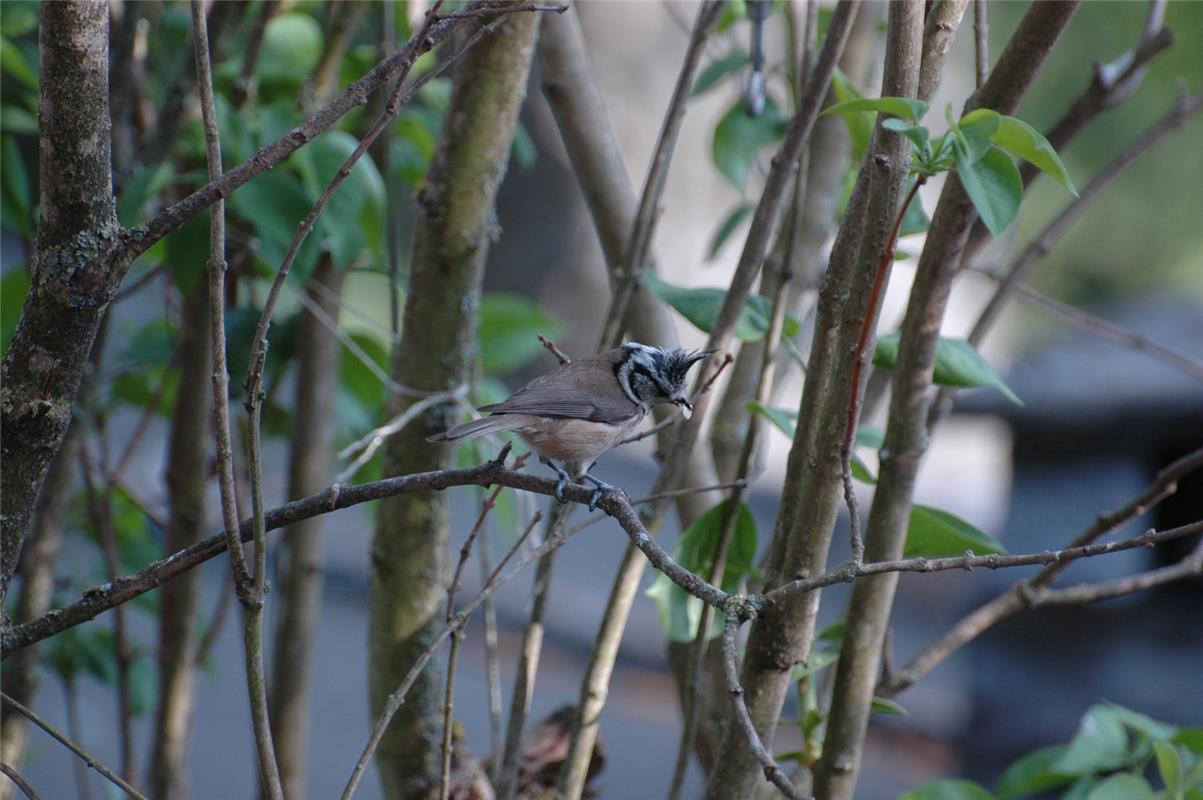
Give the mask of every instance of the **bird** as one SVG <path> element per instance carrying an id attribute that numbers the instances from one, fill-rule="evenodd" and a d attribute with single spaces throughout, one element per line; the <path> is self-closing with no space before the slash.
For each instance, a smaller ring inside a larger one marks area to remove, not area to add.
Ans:
<path id="1" fill-rule="evenodd" d="M 554 495 L 563 504 L 563 490 L 572 479 L 586 479 L 596 487 L 588 505 L 593 511 L 605 492 L 619 489 L 588 473 L 598 458 L 628 436 L 657 404 L 676 404 L 688 419 L 693 407 L 686 395 L 687 372 L 697 362 L 711 355 L 714 351 L 690 351 L 680 348 L 664 349 L 631 341 L 623 345 L 590 357 L 567 362 L 527 383 L 502 402 L 479 408 L 490 416 L 465 422 L 428 438 L 428 442 L 454 442 L 506 431 L 516 432 L 536 451 L 541 462 L 551 468 L 559 478 Z"/>

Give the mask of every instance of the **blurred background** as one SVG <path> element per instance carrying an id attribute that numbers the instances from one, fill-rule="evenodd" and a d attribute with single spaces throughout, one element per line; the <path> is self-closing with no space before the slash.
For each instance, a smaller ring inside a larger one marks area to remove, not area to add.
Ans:
<path id="1" fill-rule="evenodd" d="M 1020 296 L 981 350 L 1025 404 L 1017 407 L 989 388 L 970 392 L 937 434 L 922 473 L 916 500 L 951 511 L 1020 553 L 1062 546 L 1103 512 L 1134 498 L 1164 464 L 1203 444 L 1203 379 L 1081 328 Z M 1039 745 L 1068 741 L 1087 708 L 1106 699 L 1174 724 L 1203 724 L 1198 672 L 1203 662 L 1203 586 L 1194 581 L 1095 606 L 1033 611 L 992 629 L 898 698 L 907 715 L 873 718 L 859 797 L 887 799 L 936 777 L 965 776 L 991 785 L 1009 762 Z M 554 364 L 533 336 L 545 332 L 571 356 L 587 355 L 596 341 L 608 294 L 604 261 L 572 169 L 535 73 L 497 208 L 499 235 L 488 261 L 478 402 L 515 387 Z M 1203 123 L 1197 116 L 1142 157 L 1072 227 L 1033 273 L 1030 286 L 1203 363 L 1203 200 L 1197 154 Z M 133 290 L 113 306 L 95 395 L 79 417 L 115 461 L 135 442 L 117 488 L 124 573 L 160 556 L 167 502 L 164 463 L 173 397 L 209 387 L 178 385 L 168 366 L 180 333 L 181 295 L 206 259 L 204 219 L 142 257 L 125 282 Z M 265 490 L 268 507 L 285 502 L 292 381 L 290 350 L 304 279 L 319 258 L 319 238 L 347 259 L 339 327 L 370 361 L 387 369 L 390 317 L 384 240 L 395 234 L 406 259 L 413 198 L 433 149 L 450 83 L 439 79 L 394 126 L 390 163 L 357 166 L 346 207 L 330 209 L 332 229 L 310 239 L 276 316 L 269 369 Z M 324 585 L 311 716 L 310 797 L 329 797 L 339 792 L 367 737 L 367 576 L 373 509 L 360 506 L 325 517 Z M 716 129 L 740 100 L 743 71 L 735 69 L 690 101 L 653 250 L 663 280 L 684 287 L 725 287 L 735 266 L 747 219 L 715 241 L 732 212 L 757 198 L 772 148 L 752 146 L 743 183 L 716 167 Z M 578 5 L 593 64 L 634 185 L 640 187 L 697 9 L 691 3 L 592 0 Z M 627 629 L 601 726 L 609 761 L 597 785 L 605 798 L 660 797 L 668 787 L 680 716 L 656 603 L 641 595 Z M 243 796 L 255 783 L 237 617 L 223 558 L 202 570 L 202 630 L 215 632 L 199 678 L 191 756 L 194 798 Z M 332 4 L 285 1 L 267 24 L 256 99 L 235 103 L 242 29 L 234 29 L 217 72 L 226 165 L 240 161 L 305 116 L 297 102 L 332 33 Z M 36 204 L 36 4 L 3 2 L 3 278 L 0 301 L 6 347 L 23 300 Z M 158 111 L 183 101 L 169 166 L 120 175 L 122 222 L 132 225 L 203 179 L 198 114 L 183 70 L 191 66 L 187 4 L 113 2 L 114 15 L 138 13 L 144 104 Z M 233 276 L 231 373 L 240 385 L 253 310 L 320 176 L 355 142 L 327 139 L 310 166 L 297 158 L 237 192 L 230 200 Z M 558 557 L 532 719 L 575 700 L 625 536 L 608 521 L 573 538 Z M 1103 114 L 1061 154 L 1079 188 L 1172 105 L 1181 79 L 1193 92 L 1203 90 L 1203 3 L 1170 2 L 1164 15 L 1177 43 L 1153 59 L 1139 88 L 1121 107 Z M 42 685 L 33 707 L 112 764 L 118 755 L 109 618 L 104 616 L 45 646 Z M 1094 63 L 1112 61 L 1138 42 L 1148 4 L 1091 2 L 1082 7 L 1016 115 L 1043 131 L 1089 83 Z M 893 625 L 894 656 L 900 663 L 1020 575 L 978 572 L 903 577 Z M 340 449 L 379 423 L 387 390 L 371 368 L 345 348 L 335 426 Z M 458 674 L 456 713 L 474 753 L 487 755 L 490 739 L 483 634 L 479 619 L 469 628 Z M 34 730 L 24 774 L 46 797 L 102 795 L 110 788 L 77 770 L 70 753 Z M 107 578 L 80 499 L 74 498 L 56 580 L 56 605 Z M 151 751 L 156 623 L 153 602 L 128 614 L 136 655 L 136 750 L 143 763 Z M 988 270 L 1002 267 L 1070 198 L 1044 177 L 1025 198 L 1018 222 L 978 258 Z M 531 572 L 496 595 L 503 685 L 507 701 L 529 603 Z M 789 440 L 774 429 L 749 499 L 763 548 L 772 532 Z M 938 131 L 945 104 L 959 110 L 974 87 L 971 23 L 966 15 L 927 122 Z M 372 66 L 381 35 L 381 4 L 363 3 L 336 71 L 336 90 Z M 597 473 L 640 497 L 656 476 L 650 439 L 606 455 Z M 1203 518 L 1203 483 L 1196 475 L 1173 500 L 1121 529 L 1121 534 Z M 944 333 L 963 337 L 995 285 L 987 276 L 967 272 L 955 290 Z M 904 239 L 882 316 L 882 333 L 897 328 L 922 240 L 920 234 Z M 1071 567 L 1065 580 L 1113 578 L 1152 567 L 1160 551 L 1123 553 Z M 502 552 L 535 509 L 533 498 L 515 497 L 494 514 L 487 533 Z M 861 90 L 876 95 L 883 51 L 884 3 L 866 3 L 869 51 Z M 749 26 L 738 3 L 709 46 L 703 67 L 747 46 Z M 990 2 L 989 51 L 999 53 L 1028 4 Z M 467 488 L 452 490 L 455 551 L 472 526 L 481 497 Z M 770 74 L 782 75 L 783 11 L 778 8 L 766 23 Z M 823 623 L 840 616 L 848 590 L 840 586 L 823 593 Z M 397 2 L 392 12 L 399 42 L 422 6 Z M 680 342 L 699 346 L 706 335 L 678 316 Z M 792 376 L 777 405 L 796 407 L 802 376 Z M 377 773 L 370 769 L 358 796 L 380 797 Z M 216 485 L 211 485 L 207 528 L 217 529 Z M 481 580 L 470 565 L 461 598 L 473 595 Z M 921 194 L 929 213 L 940 190 L 938 180 Z M 837 533 L 833 565 L 846 557 L 846 537 Z M 377 459 L 352 479 L 378 477 Z M 797 749 L 784 729 L 775 750 Z M 679 533 L 673 521 L 661 536 L 670 545 Z"/>

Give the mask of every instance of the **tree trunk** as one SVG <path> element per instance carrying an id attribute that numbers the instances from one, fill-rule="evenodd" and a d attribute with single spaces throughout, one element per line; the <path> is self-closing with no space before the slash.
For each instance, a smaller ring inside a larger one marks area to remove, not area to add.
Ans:
<path id="1" fill-rule="evenodd" d="M 393 375 L 401 384 L 427 392 L 456 388 L 468 378 L 474 355 L 478 303 L 489 240 L 494 234 L 493 202 L 506 168 L 513 130 L 523 99 L 537 32 L 537 14 L 511 16 L 461 60 L 442 133 L 419 203 L 410 281 L 400 343 L 393 356 Z M 382 501 L 372 548 L 370 652 L 370 688 L 373 711 L 378 714 L 418 655 L 429 646 L 434 629 L 441 625 L 449 537 L 446 495 L 426 492 Z M 431 667 L 418 678 L 380 744 L 376 758 L 388 798 L 427 798 L 436 791 L 441 739 L 439 707 L 442 699 L 438 669 Z M 453 446 L 428 444 L 425 439 L 456 421 L 456 406 L 448 403 L 423 416 L 392 438 L 385 452 L 385 474 L 403 474 L 446 468 L 453 459 Z M 413 402 L 406 396 L 389 405 L 397 413 Z"/>
<path id="2" fill-rule="evenodd" d="M 39 34 L 40 222 L 31 272 L 31 286 L 0 377 L 0 483 L 5 488 L 0 498 L 0 607 L 4 602 L 30 517 L 49 464 L 60 449 L 98 325 L 115 293 L 118 270 L 112 269 L 110 257 L 120 237 L 111 182 L 110 123 L 108 100 L 108 4 L 102 0 L 42 3 Z"/>
<path id="3" fill-rule="evenodd" d="M 205 492 L 208 475 L 210 393 L 205 391 L 211 371 L 207 285 L 200 280 L 185 301 L 179 347 L 179 388 L 171 426 L 165 478 L 169 494 L 170 516 L 163 554 L 168 555 L 198 542 L 205 531 Z M 190 784 L 186 760 L 192 710 L 196 649 L 196 619 L 201 572 L 192 570 L 165 584 L 160 591 L 159 620 L 159 700 L 150 775 L 152 797 L 187 798 Z"/>
<path id="4" fill-rule="evenodd" d="M 285 796 L 293 800 L 304 798 L 309 736 L 309 695 L 316 627 L 320 611 L 323 582 L 323 516 L 292 524 L 278 545 L 278 568 L 281 614 L 276 627 L 270 714 L 275 730 L 275 750 Z M 342 344 L 310 310 L 303 311 L 298 328 L 296 347 L 298 368 L 290 461 L 289 498 L 300 498 L 321 490 L 330 483 L 336 395 Z M 310 278 L 309 298 L 331 319 L 337 320 L 345 273 L 335 267 L 329 257 L 323 257 Z"/>

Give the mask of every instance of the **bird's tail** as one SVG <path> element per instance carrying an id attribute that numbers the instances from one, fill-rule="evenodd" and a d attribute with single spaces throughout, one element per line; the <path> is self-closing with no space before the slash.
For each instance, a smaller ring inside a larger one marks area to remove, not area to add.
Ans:
<path id="1" fill-rule="evenodd" d="M 513 430 L 523 426 L 526 421 L 521 415 L 514 415 L 498 414 L 459 424 L 442 433 L 427 438 L 428 442 L 456 441 L 475 438 L 501 432 Z"/>

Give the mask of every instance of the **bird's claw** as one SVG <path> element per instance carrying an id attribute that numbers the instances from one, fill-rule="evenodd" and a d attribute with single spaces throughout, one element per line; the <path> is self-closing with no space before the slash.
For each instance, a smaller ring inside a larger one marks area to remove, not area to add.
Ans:
<path id="1" fill-rule="evenodd" d="M 594 512 L 605 493 L 601 488 L 596 488 L 593 493 L 592 493 L 588 502 L 588 508 L 589 512 Z"/>
<path id="2" fill-rule="evenodd" d="M 554 492 L 555 499 L 562 505 L 567 501 L 564 495 L 564 491 L 568 482 L 567 477 L 561 477 L 557 483 Z"/>

